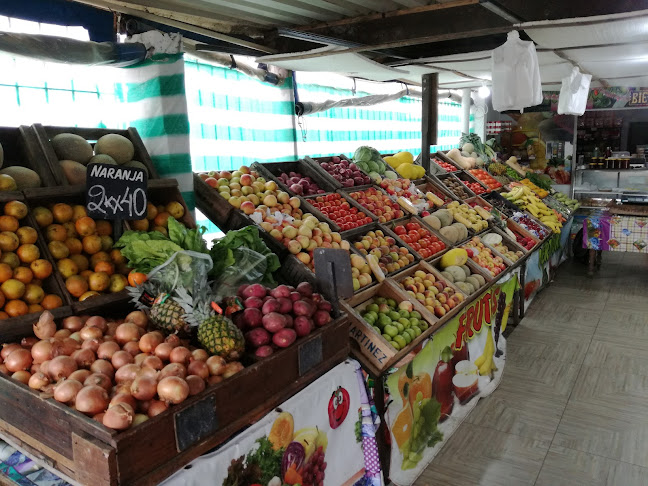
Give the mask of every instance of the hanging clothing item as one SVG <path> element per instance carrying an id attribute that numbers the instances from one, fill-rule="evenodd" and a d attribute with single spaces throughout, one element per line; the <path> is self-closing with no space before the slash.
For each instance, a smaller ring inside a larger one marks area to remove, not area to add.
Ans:
<path id="1" fill-rule="evenodd" d="M 569 75 L 562 79 L 562 83 L 558 105 L 558 114 L 576 115 L 580 116 L 584 114 L 586 107 L 592 75 L 581 73 L 578 67 L 574 67 Z"/>
<path id="2" fill-rule="evenodd" d="M 536 50 L 533 42 L 520 40 L 518 31 L 508 33 L 508 38 L 505 44 L 493 50 L 492 55 L 492 99 L 493 107 L 496 111 L 519 110 L 540 104 L 543 100 L 539 66 Z"/>

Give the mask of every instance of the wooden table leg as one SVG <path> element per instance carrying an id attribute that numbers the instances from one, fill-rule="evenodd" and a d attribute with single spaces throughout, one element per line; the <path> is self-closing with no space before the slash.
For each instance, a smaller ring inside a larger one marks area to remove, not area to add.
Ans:
<path id="1" fill-rule="evenodd" d="M 593 277 L 596 264 L 597 254 L 597 250 L 593 249 L 589 249 L 588 254 L 588 275 L 589 277 Z"/>

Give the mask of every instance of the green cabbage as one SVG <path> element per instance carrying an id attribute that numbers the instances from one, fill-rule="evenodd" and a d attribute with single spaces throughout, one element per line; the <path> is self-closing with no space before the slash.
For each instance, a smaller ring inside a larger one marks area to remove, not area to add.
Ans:
<path id="1" fill-rule="evenodd" d="M 353 159 L 356 164 L 359 162 L 380 161 L 382 160 L 380 153 L 375 149 L 371 147 L 367 146 L 361 146 L 356 150 L 354 154 Z"/>

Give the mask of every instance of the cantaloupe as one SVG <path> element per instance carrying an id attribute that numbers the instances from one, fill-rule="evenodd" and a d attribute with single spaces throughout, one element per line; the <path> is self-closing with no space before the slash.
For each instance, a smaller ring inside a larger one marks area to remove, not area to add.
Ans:
<path id="1" fill-rule="evenodd" d="M 79 135 L 68 133 L 62 133 L 53 137 L 51 140 L 52 145 L 59 160 L 70 160 L 86 165 L 93 155 L 93 149 L 89 142 Z"/>
<path id="2" fill-rule="evenodd" d="M 442 236 L 446 238 L 449 242 L 453 244 L 459 241 L 459 235 L 457 229 L 451 226 L 442 227 L 439 231 Z"/>
<path id="3" fill-rule="evenodd" d="M 131 141 L 125 137 L 118 134 L 107 134 L 100 138 L 95 145 L 95 154 L 106 154 L 110 156 L 120 165 L 125 164 L 133 159 L 134 153 L 134 147 Z"/>
<path id="4" fill-rule="evenodd" d="M 131 167 L 143 169 L 148 175 L 148 170 L 145 164 L 139 161 L 133 160 L 132 160 L 123 165 L 126 167 Z"/>
<path id="5" fill-rule="evenodd" d="M 86 184 L 86 178 L 87 170 L 86 166 L 77 162 L 70 160 L 63 160 L 58 162 L 69 184 L 73 185 L 82 184 Z"/>
<path id="6" fill-rule="evenodd" d="M 438 230 L 442 227 L 441 222 L 437 216 L 432 215 L 428 215 L 423 218 L 424 221 L 431 227 L 436 230 Z"/>
<path id="7" fill-rule="evenodd" d="M 458 288 L 468 295 L 472 294 L 475 290 L 473 286 L 470 283 L 466 282 L 459 282 L 455 284 Z"/>
<path id="8" fill-rule="evenodd" d="M 471 276 L 475 277 L 479 282 L 479 287 L 483 286 L 486 284 L 486 280 L 485 279 L 482 275 L 476 273 Z"/>
<path id="9" fill-rule="evenodd" d="M 471 276 L 472 274 L 471 270 L 470 269 L 467 265 L 462 265 L 461 267 L 464 271 L 467 278 Z"/>
<path id="10" fill-rule="evenodd" d="M 442 269 L 445 269 L 450 266 L 454 265 L 459 266 L 464 265 L 467 261 L 468 255 L 465 249 L 459 248 L 454 248 L 445 253 L 441 258 L 440 263 Z"/>
<path id="11" fill-rule="evenodd" d="M 88 163 L 88 165 L 94 163 L 99 163 L 111 165 L 117 165 L 117 162 L 110 156 L 106 154 L 99 154 L 94 156 L 93 156 Z"/>
<path id="12" fill-rule="evenodd" d="M 451 283 L 454 283 L 454 279 L 453 275 L 450 272 L 444 271 L 442 273 L 441 271 L 441 276 Z"/>
<path id="13" fill-rule="evenodd" d="M 467 228 L 464 224 L 460 223 L 454 223 L 450 226 L 457 230 L 458 236 L 459 239 L 456 241 L 460 241 L 468 238 L 468 232 Z"/>
<path id="14" fill-rule="evenodd" d="M 454 282 L 462 282 L 466 280 L 465 272 L 463 270 L 460 266 L 453 265 L 446 267 L 445 271 L 453 275 Z"/>
<path id="15" fill-rule="evenodd" d="M 27 188 L 32 188 L 41 187 L 42 183 L 39 175 L 34 171 L 28 168 L 20 166 L 11 166 L 0 170 L 0 174 L 10 175 L 15 180 L 18 191 Z"/>
<path id="16" fill-rule="evenodd" d="M 476 290 L 481 287 L 481 285 L 478 279 L 474 276 L 469 276 L 471 277 L 466 278 L 466 282 L 471 284 L 474 288 Z"/>
<path id="17" fill-rule="evenodd" d="M 453 221 L 453 217 L 452 213 L 448 210 L 444 209 L 440 209 L 431 214 L 436 217 L 440 220 L 442 227 L 449 226 Z"/>

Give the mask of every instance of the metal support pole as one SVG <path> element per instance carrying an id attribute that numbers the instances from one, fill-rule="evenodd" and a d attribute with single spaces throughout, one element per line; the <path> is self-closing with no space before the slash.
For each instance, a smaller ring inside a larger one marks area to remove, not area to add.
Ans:
<path id="1" fill-rule="evenodd" d="M 471 88 L 464 88 L 462 91 L 462 101 L 461 99 L 462 107 L 462 132 L 468 134 L 470 130 L 470 120 L 471 98 Z"/>
<path id="2" fill-rule="evenodd" d="M 437 141 L 438 117 L 438 73 L 426 74 L 422 76 L 422 145 L 421 164 L 429 174 L 430 169 L 430 146 L 436 145 Z"/>

